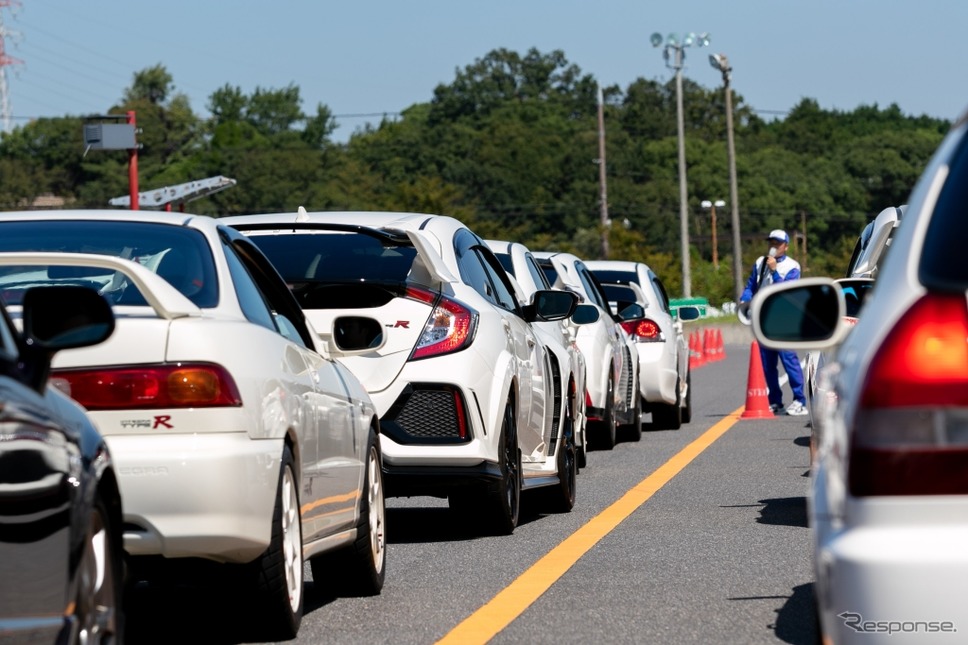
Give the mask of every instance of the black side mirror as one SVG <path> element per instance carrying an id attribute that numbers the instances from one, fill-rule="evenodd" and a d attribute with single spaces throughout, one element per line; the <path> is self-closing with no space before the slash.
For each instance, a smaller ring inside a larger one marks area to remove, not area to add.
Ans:
<path id="1" fill-rule="evenodd" d="M 596 306 L 589 304 L 580 304 L 575 310 L 570 319 L 576 324 L 580 325 L 593 323 L 599 320 L 601 315 L 599 310 Z"/>
<path id="2" fill-rule="evenodd" d="M 529 322 L 540 321 L 554 321 L 564 319 L 572 315 L 578 305 L 579 299 L 578 295 L 572 292 L 560 290 L 539 290 L 534 293 L 530 304 L 523 308 L 525 317 Z"/>

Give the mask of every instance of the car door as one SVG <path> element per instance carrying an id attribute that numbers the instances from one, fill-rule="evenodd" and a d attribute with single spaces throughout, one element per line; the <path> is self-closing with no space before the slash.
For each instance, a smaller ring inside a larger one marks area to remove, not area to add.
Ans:
<path id="1" fill-rule="evenodd" d="M 455 237 L 455 246 L 462 279 L 489 302 L 500 317 L 507 340 L 507 350 L 514 355 L 517 367 L 515 376 L 518 384 L 517 397 L 517 428 L 520 446 L 524 455 L 529 455 L 540 446 L 543 426 L 545 399 L 543 391 L 545 369 L 540 359 L 537 339 L 529 324 L 521 317 L 513 291 L 499 262 L 484 242 L 468 231 Z"/>
<path id="2" fill-rule="evenodd" d="M 350 402 L 347 390 L 332 361 L 323 357 L 314 350 L 311 330 L 307 328 L 304 317 L 288 288 L 268 261 L 251 242 L 237 234 L 237 238 L 225 248 L 235 286 L 248 318 L 273 329 L 279 357 L 277 375 L 267 375 L 262 412 L 267 419 L 278 413 L 291 420 L 299 440 L 298 457 L 300 464 L 300 501 L 305 542 L 353 523 L 363 464 L 357 450 L 355 431 L 358 413 Z"/>

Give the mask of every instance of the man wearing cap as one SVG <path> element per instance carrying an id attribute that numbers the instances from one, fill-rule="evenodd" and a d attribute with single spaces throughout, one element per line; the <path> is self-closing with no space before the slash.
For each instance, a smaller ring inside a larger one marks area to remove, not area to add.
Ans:
<path id="1" fill-rule="evenodd" d="M 779 382 L 778 360 L 782 362 L 788 377 L 794 400 L 785 410 L 785 414 L 799 416 L 808 414 L 804 392 L 804 381 L 797 353 L 790 350 L 779 351 L 760 347 L 761 356 L 768 393 L 770 408 L 776 414 L 782 414 L 784 410 L 782 401 L 783 397 Z M 770 246 L 768 255 L 759 257 L 755 262 L 746 286 L 740 298 L 741 303 L 749 302 L 761 287 L 775 283 L 798 279 L 800 275 L 800 264 L 786 254 L 790 238 L 784 230 L 774 229 L 767 238 Z"/>

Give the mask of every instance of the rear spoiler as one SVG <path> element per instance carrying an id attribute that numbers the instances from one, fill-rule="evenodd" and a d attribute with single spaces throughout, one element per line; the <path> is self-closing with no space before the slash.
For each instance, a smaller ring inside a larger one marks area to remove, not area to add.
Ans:
<path id="1" fill-rule="evenodd" d="M 101 268 L 120 272 L 139 290 L 158 316 L 166 320 L 201 315 L 201 310 L 185 296 L 165 280 L 137 262 L 113 256 L 94 254 L 46 252 L 2 252 L 0 256 L 0 266 L 80 266 Z"/>

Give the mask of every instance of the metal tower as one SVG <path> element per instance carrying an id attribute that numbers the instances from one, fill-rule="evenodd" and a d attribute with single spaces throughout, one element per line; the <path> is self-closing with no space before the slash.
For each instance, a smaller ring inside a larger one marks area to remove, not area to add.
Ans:
<path id="1" fill-rule="evenodd" d="M 0 0 L 0 131 L 9 133 L 11 125 L 11 116 L 10 105 L 5 68 L 10 65 L 23 64 L 22 60 L 7 55 L 5 49 L 5 36 L 19 36 L 19 33 L 6 29 L 3 22 L 3 9 L 7 7 L 19 7 L 21 3 L 17 0 Z"/>

